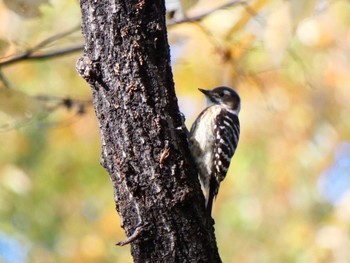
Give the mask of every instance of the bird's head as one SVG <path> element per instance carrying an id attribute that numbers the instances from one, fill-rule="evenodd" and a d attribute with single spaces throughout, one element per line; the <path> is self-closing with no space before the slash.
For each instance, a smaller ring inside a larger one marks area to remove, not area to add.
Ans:
<path id="1" fill-rule="evenodd" d="M 235 111 L 237 115 L 238 114 L 240 110 L 241 105 L 240 100 L 240 98 L 236 91 L 235 91 L 231 88 L 223 86 L 209 90 L 199 89 L 201 92 L 205 94 L 207 102 L 207 106 L 210 106 L 214 104 L 216 105 L 220 105 L 230 110 Z"/>

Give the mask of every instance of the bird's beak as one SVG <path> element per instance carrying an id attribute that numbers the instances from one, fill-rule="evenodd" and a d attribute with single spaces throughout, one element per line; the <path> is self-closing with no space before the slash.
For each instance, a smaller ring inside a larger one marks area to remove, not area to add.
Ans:
<path id="1" fill-rule="evenodd" d="M 200 91 L 204 94 L 206 98 L 206 102 L 207 106 L 217 103 L 217 102 L 213 95 L 212 96 L 212 92 L 211 90 L 207 90 L 201 89 L 199 87 L 199 91 Z"/>
<path id="2" fill-rule="evenodd" d="M 209 97 L 211 97 L 211 91 L 209 90 L 207 90 L 199 88 L 198 90 L 202 92 L 204 94 Z"/>

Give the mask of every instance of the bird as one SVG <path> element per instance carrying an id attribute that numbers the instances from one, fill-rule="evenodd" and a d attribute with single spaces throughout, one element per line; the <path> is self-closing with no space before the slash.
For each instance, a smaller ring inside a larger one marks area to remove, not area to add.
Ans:
<path id="1" fill-rule="evenodd" d="M 189 142 L 192 155 L 198 171 L 200 180 L 205 196 L 205 204 L 207 212 L 211 216 L 213 201 L 217 195 L 219 190 L 220 184 L 224 179 L 227 173 L 232 158 L 236 150 L 240 135 L 240 124 L 238 116 L 241 108 L 241 102 L 240 97 L 234 89 L 224 86 L 220 86 L 211 90 L 199 89 L 206 97 L 206 107 L 199 115 L 191 127 L 189 134 Z"/>

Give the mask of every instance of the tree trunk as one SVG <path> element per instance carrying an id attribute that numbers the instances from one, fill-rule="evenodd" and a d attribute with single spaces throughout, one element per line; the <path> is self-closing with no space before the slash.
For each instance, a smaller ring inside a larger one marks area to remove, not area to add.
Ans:
<path id="1" fill-rule="evenodd" d="M 83 18 L 82 29 L 85 40 L 84 55 L 77 61 L 77 69 L 80 74 L 91 86 L 95 111 L 98 119 L 102 144 L 101 163 L 110 175 L 113 183 L 116 206 L 128 239 L 120 244 L 131 243 L 131 252 L 135 262 L 221 262 L 217 249 L 212 220 L 207 217 L 204 207 L 204 200 L 197 177 L 197 173 L 190 155 L 185 131 L 177 103 L 172 76 L 166 28 L 164 0 L 98 0 L 81 0 L 81 7 Z"/>

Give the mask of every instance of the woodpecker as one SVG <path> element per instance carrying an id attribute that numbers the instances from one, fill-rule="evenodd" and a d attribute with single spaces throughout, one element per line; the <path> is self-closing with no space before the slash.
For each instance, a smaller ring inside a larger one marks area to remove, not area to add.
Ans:
<path id="1" fill-rule="evenodd" d="M 239 95 L 231 88 L 222 86 L 210 90 L 198 89 L 206 96 L 206 107 L 199 115 L 193 124 L 190 131 L 189 140 L 192 154 L 198 170 L 201 183 L 205 193 L 205 204 L 208 213 L 210 217 L 214 198 L 218 194 L 220 183 L 225 177 L 229 167 L 231 159 L 235 152 L 239 140 L 240 132 L 240 125 L 238 115 L 240 111 L 241 104 Z"/>

